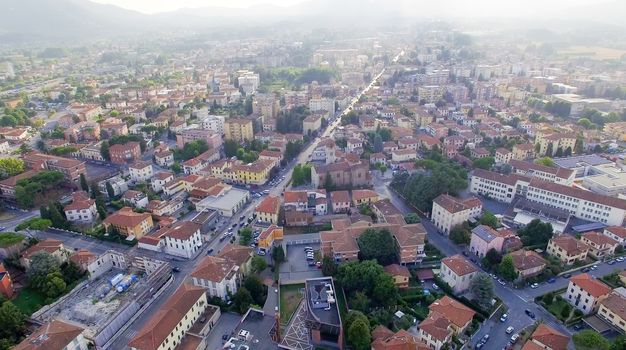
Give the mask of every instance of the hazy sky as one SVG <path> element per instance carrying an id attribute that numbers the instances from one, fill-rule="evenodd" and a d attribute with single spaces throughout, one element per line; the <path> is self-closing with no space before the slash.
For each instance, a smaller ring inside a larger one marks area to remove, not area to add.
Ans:
<path id="1" fill-rule="evenodd" d="M 481 13 L 497 15 L 502 14 L 506 15 L 520 11 L 531 15 L 557 11 L 573 6 L 589 4 L 597 4 L 613 0 L 447 0 L 447 5 L 451 4 L 457 9 L 467 8 Z M 303 2 L 316 0 L 88 0 L 95 2 L 114 5 L 148 14 L 171 11 L 182 8 L 193 8 L 213 6 L 241 8 L 259 4 L 271 4 L 281 6 L 288 6 Z M 437 0 L 409 0 L 408 4 L 413 8 L 427 8 L 437 6 Z M 335 0 L 339 3 L 343 0 Z"/>

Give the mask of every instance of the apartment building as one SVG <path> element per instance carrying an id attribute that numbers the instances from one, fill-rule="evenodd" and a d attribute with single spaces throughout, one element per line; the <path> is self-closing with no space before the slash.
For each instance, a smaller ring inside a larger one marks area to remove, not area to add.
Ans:
<path id="1" fill-rule="evenodd" d="M 330 192 L 330 196 L 332 209 L 333 213 L 337 214 L 338 213 L 345 213 L 349 212 L 351 205 L 350 196 L 349 192 L 344 190 L 345 191 L 336 191 Z"/>
<path id="2" fill-rule="evenodd" d="M 335 187 L 350 187 L 363 186 L 369 184 L 370 179 L 369 166 L 366 162 L 362 161 L 352 164 L 346 161 L 339 162 L 328 164 L 315 164 L 311 170 L 311 174 L 312 184 L 317 188 L 321 187 L 327 182 L 327 178 Z"/>
<path id="3" fill-rule="evenodd" d="M 207 130 L 210 130 L 222 136 L 225 132 L 225 121 L 226 117 L 217 115 L 210 115 L 203 119 L 202 120 L 202 127 Z"/>
<path id="4" fill-rule="evenodd" d="M 504 148 L 497 148 L 495 154 L 495 160 L 497 164 L 506 164 L 510 162 L 513 159 L 514 153 Z"/>
<path id="5" fill-rule="evenodd" d="M 31 169 L 36 170 L 42 169 L 61 172 L 67 181 L 78 181 L 80 177 L 80 174 L 87 174 L 85 163 L 79 160 L 60 157 L 35 152 L 31 152 L 23 155 L 23 160 L 26 166 Z"/>
<path id="6" fill-rule="evenodd" d="M 592 231 L 586 233 L 581 236 L 581 241 L 589 247 L 588 255 L 592 256 L 596 259 L 601 260 L 608 256 L 614 255 L 615 250 L 619 245 L 618 241 L 617 241 L 612 238 L 601 233 Z"/>
<path id="7" fill-rule="evenodd" d="M 307 116 L 303 121 L 303 133 L 307 135 L 311 135 L 312 133 L 317 132 L 321 129 L 322 121 L 322 116 L 318 114 L 314 114 Z"/>
<path id="8" fill-rule="evenodd" d="M 526 278 L 533 277 L 539 274 L 545 269 L 547 265 L 547 261 L 541 257 L 538 253 L 522 249 L 508 254 L 512 257 L 515 270 L 517 273 L 519 278 L 525 279 Z"/>
<path id="9" fill-rule="evenodd" d="M 366 190 L 352 190 L 352 201 L 353 205 L 357 208 L 361 205 L 365 205 L 374 203 L 379 200 L 379 196 L 377 192 L 372 190 L 364 189 Z"/>
<path id="10" fill-rule="evenodd" d="M 280 208 L 280 200 L 278 197 L 268 196 L 263 199 L 263 201 L 255 208 L 255 212 L 257 215 L 257 221 L 265 223 L 276 224 L 278 223 Z"/>
<path id="11" fill-rule="evenodd" d="M 190 279 L 193 285 L 204 288 L 209 297 L 218 297 L 222 299 L 227 299 L 229 295 L 233 295 L 237 292 L 241 279 L 238 265 L 232 261 L 228 259 L 212 256 L 206 256 L 196 267 L 190 274 Z"/>
<path id="12" fill-rule="evenodd" d="M 153 235 L 160 237 L 164 244 L 163 247 L 164 247 L 163 251 L 167 254 L 190 259 L 194 257 L 202 245 L 201 230 L 200 232 L 201 225 L 190 221 L 183 221 L 175 224 L 171 227 L 164 228 Z"/>
<path id="13" fill-rule="evenodd" d="M 42 325 L 25 339 L 13 348 L 15 350 L 88 350 L 88 342 L 83 335 L 85 329 L 68 321 L 57 319 L 53 319 Z"/>
<path id="14" fill-rule="evenodd" d="M 611 288 L 596 279 L 587 273 L 582 274 L 571 277 L 565 295 L 565 299 L 573 306 L 580 310 L 586 315 L 596 311 L 600 302 L 608 297 L 611 292 Z"/>
<path id="15" fill-rule="evenodd" d="M 603 234 L 615 240 L 620 244 L 624 246 L 626 242 L 626 228 L 625 228 L 621 226 L 609 226 L 604 229 Z"/>
<path id="16" fill-rule="evenodd" d="M 540 323 L 522 348 L 522 350 L 568 350 L 569 337 L 561 333 L 544 323 Z"/>
<path id="17" fill-rule="evenodd" d="M 470 282 L 479 272 L 479 271 L 471 262 L 461 255 L 458 254 L 453 256 L 442 259 L 441 264 L 441 271 L 440 276 L 444 282 L 445 282 L 452 288 L 455 293 L 460 294 L 468 290 L 469 290 Z"/>
<path id="18" fill-rule="evenodd" d="M 553 133 L 551 134 L 537 133 L 535 140 L 535 145 L 539 144 L 539 154 L 553 157 L 557 152 L 560 149 L 562 153 L 568 150 L 570 154 L 575 149 L 576 139 L 576 134 L 570 133 Z"/>
<path id="19" fill-rule="evenodd" d="M 262 231 L 258 238 L 258 245 L 259 249 L 268 250 L 274 246 L 274 241 L 283 239 L 284 232 L 283 228 L 279 226 L 272 224 L 266 229 Z"/>
<path id="20" fill-rule="evenodd" d="M 125 144 L 116 144 L 109 147 L 110 161 L 116 164 L 120 164 L 131 163 L 141 158 L 141 148 L 139 142 L 131 141 Z"/>
<path id="21" fill-rule="evenodd" d="M 108 231 L 110 226 L 115 229 L 119 233 L 125 236 L 134 236 L 134 238 L 139 239 L 149 232 L 153 227 L 153 223 L 152 216 L 147 213 L 136 213 L 129 207 L 124 207 L 107 217 L 103 222 L 104 226 Z"/>
<path id="22" fill-rule="evenodd" d="M 371 344 L 372 350 L 394 350 L 399 349 L 422 350 L 432 350 L 429 346 L 420 340 L 418 336 L 412 334 L 405 330 L 401 330 L 395 333 L 384 326 L 378 325 L 372 332 L 372 342 Z"/>
<path id="23" fill-rule="evenodd" d="M 87 193 L 82 191 L 72 193 L 72 202 L 64 207 L 64 212 L 68 221 L 74 222 L 85 223 L 93 223 L 96 219 L 98 214 L 96 205 L 95 200 L 91 199 Z"/>
<path id="24" fill-rule="evenodd" d="M 569 235 L 565 234 L 564 235 L 554 236 L 549 242 L 546 250 L 548 254 L 557 258 L 565 265 L 571 265 L 577 262 L 585 261 L 589 250 L 589 246 L 573 237 Z"/>
<path id="25" fill-rule="evenodd" d="M 34 254 L 40 252 L 46 252 L 58 260 L 59 264 L 62 264 L 67 261 L 72 253 L 72 251 L 64 246 L 62 241 L 57 240 L 53 239 L 45 239 L 30 247 L 23 251 L 20 257 L 20 263 L 27 271 L 30 267 L 31 259 Z"/>
<path id="26" fill-rule="evenodd" d="M 452 228 L 463 223 L 471 218 L 475 218 L 481 215 L 482 209 L 482 203 L 478 198 L 474 197 L 463 199 L 456 198 L 447 194 L 442 194 L 433 200 L 433 204 L 431 216 L 432 221 L 439 231 L 447 235 L 449 234 Z"/>
<path id="27" fill-rule="evenodd" d="M 154 175 L 152 164 L 151 162 L 138 161 L 128 166 L 131 180 L 137 182 L 150 180 Z"/>
<path id="28" fill-rule="evenodd" d="M 200 140 L 206 142 L 206 143 L 210 149 L 217 149 L 221 147 L 222 143 L 222 139 L 221 134 L 214 132 L 210 130 L 198 129 L 187 129 L 180 132 L 176 135 L 176 139 L 177 147 L 182 149 L 186 143 Z"/>
<path id="29" fill-rule="evenodd" d="M 467 328 L 475 315 L 474 311 L 457 301 L 447 296 L 445 296 L 440 299 L 432 303 L 429 307 L 429 314 L 427 318 L 420 323 L 418 336 L 422 342 L 426 343 L 432 350 L 441 350 L 443 346 L 451 341 L 453 336 L 462 334 Z"/>
<path id="30" fill-rule="evenodd" d="M 522 243 L 518 236 L 513 232 L 509 230 L 497 230 L 485 225 L 479 225 L 472 230 L 470 245 L 470 252 L 479 258 L 484 258 L 489 250 L 493 249 L 499 253 L 503 253 L 520 248 Z"/>
<path id="31" fill-rule="evenodd" d="M 151 189 L 157 193 L 163 191 L 163 186 L 174 179 L 174 175 L 172 172 L 166 171 L 164 172 L 159 172 L 155 174 L 154 175 L 151 182 Z"/>
<path id="32" fill-rule="evenodd" d="M 240 142 L 246 141 L 250 141 L 254 138 L 253 127 L 253 123 L 251 119 L 233 118 L 228 118 L 225 122 L 224 126 L 225 140 L 234 140 Z"/>
<path id="33" fill-rule="evenodd" d="M 607 297 L 599 302 L 599 306 L 597 316 L 615 327 L 622 333 L 626 333 L 626 298 L 619 293 L 613 292 Z"/>

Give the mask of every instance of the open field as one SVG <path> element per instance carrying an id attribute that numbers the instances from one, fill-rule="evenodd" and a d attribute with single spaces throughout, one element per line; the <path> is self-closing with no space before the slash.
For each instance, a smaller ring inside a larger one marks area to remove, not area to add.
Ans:
<path id="1" fill-rule="evenodd" d="M 287 324 L 303 297 L 303 296 L 300 290 L 304 288 L 304 284 L 294 284 L 290 285 L 280 285 L 280 315 L 282 323 Z"/>

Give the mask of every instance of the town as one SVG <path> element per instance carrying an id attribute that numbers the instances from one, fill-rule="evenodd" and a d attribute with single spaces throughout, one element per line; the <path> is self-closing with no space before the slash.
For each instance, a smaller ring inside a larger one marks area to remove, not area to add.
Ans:
<path id="1" fill-rule="evenodd" d="M 507 349 L 522 350 L 625 350 L 626 344 L 626 43 L 619 29 L 607 36 L 591 30 L 576 41 L 567 31 L 511 33 L 507 26 L 487 28 L 473 22 L 447 23 L 425 20 L 412 24 L 390 22 L 355 26 L 354 31 L 307 23 L 280 22 L 231 32 L 211 27 L 211 35 L 185 28 L 162 35 L 121 32 L 123 39 L 95 35 L 91 26 L 58 41 L 62 28 L 51 28 L 32 41 L 0 43 L 0 349 L 265 350 L 399 350 Z M 151 16 L 85 0 L 57 1 L 94 23 L 114 13 L 120 29 L 132 15 L 138 25 L 148 25 Z M 20 15 L 23 4 L 13 0 L 1 9 Z M 376 0 L 358 11 L 373 11 Z"/>

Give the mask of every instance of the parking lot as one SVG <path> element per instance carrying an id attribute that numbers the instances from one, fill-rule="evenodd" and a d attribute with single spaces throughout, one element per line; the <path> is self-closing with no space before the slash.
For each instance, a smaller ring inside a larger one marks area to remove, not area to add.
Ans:
<path id="1" fill-rule="evenodd" d="M 311 247 L 315 251 L 319 251 L 320 247 L 319 243 L 305 243 L 301 244 L 292 244 L 286 245 L 286 249 L 287 261 L 280 266 L 280 276 L 281 280 L 303 280 L 308 278 L 322 277 L 321 269 L 314 265 L 309 267 L 309 262 L 314 262 L 321 261 L 321 256 L 319 253 L 315 253 L 316 259 L 312 260 L 307 260 L 307 253 L 305 250 L 306 247 Z"/>

